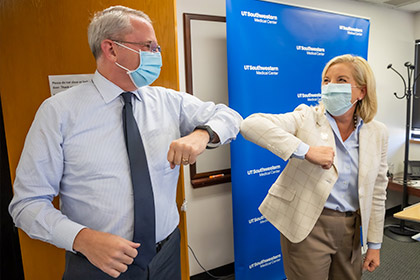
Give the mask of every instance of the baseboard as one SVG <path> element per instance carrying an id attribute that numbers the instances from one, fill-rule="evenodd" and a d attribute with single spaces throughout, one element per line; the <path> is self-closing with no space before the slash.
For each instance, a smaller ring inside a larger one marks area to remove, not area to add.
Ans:
<path id="1" fill-rule="evenodd" d="M 234 274 L 234 263 L 230 263 L 213 269 L 208 271 L 213 275 L 219 277 L 227 276 L 233 274 Z M 208 273 L 204 272 L 190 277 L 190 280 L 205 280 L 209 279 Z"/>

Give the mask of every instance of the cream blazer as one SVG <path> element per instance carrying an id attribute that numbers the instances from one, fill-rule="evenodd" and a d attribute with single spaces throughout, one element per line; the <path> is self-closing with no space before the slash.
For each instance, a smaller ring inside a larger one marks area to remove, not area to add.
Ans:
<path id="1" fill-rule="evenodd" d="M 305 239 L 310 233 L 319 217 L 329 195 L 338 177 L 338 173 L 335 164 L 328 170 L 304 160 L 294 158 L 290 158 L 302 141 L 310 146 L 330 146 L 336 149 L 334 133 L 321 106 L 311 107 L 305 105 L 300 105 L 293 112 L 284 114 L 253 114 L 243 121 L 241 127 L 241 133 L 248 140 L 260 146 L 269 150 L 284 160 L 290 159 L 285 168 L 271 187 L 266 197 L 258 209 L 290 242 L 297 243 Z M 363 244 L 368 242 L 382 243 L 385 211 L 386 190 L 388 181 L 386 174 L 387 170 L 387 153 L 388 133 L 384 124 L 375 121 L 363 124 L 359 132 L 359 162 L 358 189 L 363 237 Z"/>

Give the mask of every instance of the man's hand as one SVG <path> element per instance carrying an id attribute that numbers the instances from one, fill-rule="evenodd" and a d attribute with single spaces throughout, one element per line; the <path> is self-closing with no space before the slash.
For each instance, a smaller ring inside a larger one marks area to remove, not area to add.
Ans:
<path id="1" fill-rule="evenodd" d="M 334 161 L 334 156 L 335 156 L 333 148 L 328 146 L 311 146 L 305 156 L 305 159 L 314 164 L 316 164 L 322 166 L 322 168 L 326 169 L 330 169 Z"/>
<path id="2" fill-rule="evenodd" d="M 186 136 L 173 141 L 170 145 L 167 157 L 167 161 L 168 160 L 172 169 L 177 165 L 183 164 L 184 165 L 190 164 L 194 164 L 197 158 L 205 149 L 209 141 L 210 137 L 207 131 L 198 129 Z"/>
<path id="3" fill-rule="evenodd" d="M 363 266 L 363 270 L 368 270 L 369 272 L 373 272 L 380 264 L 380 249 L 368 249 L 364 260 Z"/>
<path id="4" fill-rule="evenodd" d="M 119 236 L 107 233 L 96 231 L 88 228 L 84 228 L 79 232 L 74 241 L 73 246 L 74 250 L 81 253 L 94 265 L 112 277 L 116 278 L 128 269 L 128 265 L 132 264 L 134 259 L 138 253 L 136 249 L 141 245 L 125 239 Z"/>

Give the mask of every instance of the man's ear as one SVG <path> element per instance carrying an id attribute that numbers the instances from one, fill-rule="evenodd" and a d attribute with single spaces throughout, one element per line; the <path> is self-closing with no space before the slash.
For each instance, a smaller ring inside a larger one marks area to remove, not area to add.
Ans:
<path id="1" fill-rule="evenodd" d="M 106 39 L 101 42 L 101 46 L 102 54 L 104 58 L 113 62 L 115 62 L 117 59 L 116 54 L 115 45 L 111 40 L 107 39 Z"/>

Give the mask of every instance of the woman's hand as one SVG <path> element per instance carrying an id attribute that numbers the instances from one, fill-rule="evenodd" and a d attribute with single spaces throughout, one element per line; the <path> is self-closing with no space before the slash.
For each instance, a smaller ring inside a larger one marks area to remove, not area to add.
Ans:
<path id="1" fill-rule="evenodd" d="M 371 272 L 375 270 L 380 264 L 380 249 L 368 249 L 364 260 L 363 266 L 363 270 L 367 270 Z"/>
<path id="2" fill-rule="evenodd" d="M 316 164 L 322 166 L 322 168 L 326 169 L 330 169 L 331 168 L 334 161 L 334 158 L 335 154 L 333 148 L 328 146 L 311 146 L 305 156 L 305 159 L 314 164 Z"/>

